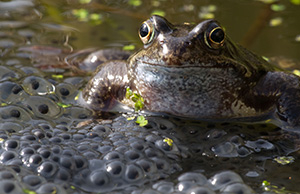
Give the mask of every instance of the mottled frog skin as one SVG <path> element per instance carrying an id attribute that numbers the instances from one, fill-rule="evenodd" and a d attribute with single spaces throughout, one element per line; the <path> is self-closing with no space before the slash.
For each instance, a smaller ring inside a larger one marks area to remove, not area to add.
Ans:
<path id="1" fill-rule="evenodd" d="M 260 57 L 231 41 L 217 21 L 213 20 L 207 20 L 195 25 L 187 23 L 180 25 L 173 25 L 164 18 L 159 16 L 153 16 L 141 25 L 139 35 L 144 44 L 144 48 L 132 55 L 126 60 L 116 60 L 108 61 L 100 65 L 92 78 L 82 92 L 83 103 L 91 109 L 102 111 L 113 110 L 122 107 L 119 105 L 133 106 L 132 102 L 125 97 L 127 87 L 142 96 L 145 102 L 145 110 L 183 117 L 210 120 L 227 120 L 254 121 L 271 119 L 280 126 L 288 126 L 295 127 L 300 125 L 300 95 L 299 78 L 272 65 Z"/>

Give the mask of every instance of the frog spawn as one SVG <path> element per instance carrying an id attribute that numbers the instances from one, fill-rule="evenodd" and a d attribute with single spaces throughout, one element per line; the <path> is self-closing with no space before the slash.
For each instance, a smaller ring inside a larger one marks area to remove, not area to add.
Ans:
<path id="1" fill-rule="evenodd" d="M 180 175 L 177 179 L 177 184 L 173 182 L 165 181 L 161 181 L 152 185 L 152 188 L 145 189 L 133 192 L 133 194 L 161 194 L 159 193 L 176 194 L 201 194 L 232 193 L 249 194 L 254 192 L 250 187 L 243 183 L 241 177 L 237 174 L 231 171 L 225 171 L 216 174 L 208 180 L 205 176 L 198 172 L 188 172 Z"/>
<path id="2" fill-rule="evenodd" d="M 121 133 L 111 133 L 110 127 L 98 125 L 89 131 L 83 129 L 70 134 L 66 127 L 52 129 L 49 125 L 42 124 L 25 133 L 26 129 L 21 131 L 23 134 L 14 133 L 15 135 L 8 137 L 3 136 L 2 148 L 0 158 L 2 165 L 16 165 L 25 170 L 31 171 L 46 180 L 53 180 L 57 183 L 63 181 L 66 183 L 71 181 L 72 184 L 86 191 L 94 192 L 99 191 L 109 191 L 112 189 L 128 188 L 128 185 L 139 185 L 150 179 L 154 179 L 163 178 L 176 171 L 181 170 L 177 163 L 170 165 L 171 161 L 165 156 L 162 151 L 156 149 L 154 142 L 145 143 L 143 139 L 140 139 L 133 136 L 126 137 Z M 31 183 L 30 188 L 38 192 L 41 188 Z M 39 183 L 44 187 L 41 180 L 37 180 L 37 177 L 31 176 L 33 182 Z M 150 139 L 154 140 L 160 138 L 153 135 Z M 103 140 L 107 135 L 107 140 Z"/>
<path id="3" fill-rule="evenodd" d="M 176 138 L 173 146 L 169 148 L 161 143 L 161 136 L 166 134 L 156 134 L 157 131 L 152 133 L 140 127 L 136 126 L 134 122 L 130 122 L 123 124 L 127 121 L 123 118 L 117 118 L 113 125 L 97 125 L 90 129 L 83 128 L 76 130 L 60 125 L 54 128 L 44 123 L 39 125 L 25 133 L 26 129 L 21 131 L 22 135 L 17 136 L 18 133 L 7 138 L 3 136 L 2 150 L 0 158 L 3 165 L 15 165 L 20 166 L 18 171 L 30 171 L 29 175 L 23 177 L 19 172 L 22 181 L 14 182 L 14 188 L 25 187 L 40 193 L 55 190 L 59 193 L 74 191 L 68 185 L 68 181 L 77 188 L 90 192 L 108 192 L 115 190 L 123 189 L 129 193 L 147 182 L 167 177 L 175 172 L 182 170 L 179 164 L 180 158 L 185 156 L 182 152 L 186 147 L 176 143 Z M 155 190 L 159 193 L 168 187 L 170 191 L 180 191 L 184 192 L 189 191 L 207 190 L 208 194 L 224 190 L 235 191 L 230 188 L 246 188 L 241 191 L 252 191 L 247 186 L 243 184 L 242 179 L 236 174 L 232 172 L 227 172 L 224 174 L 216 174 L 211 180 L 211 185 L 207 187 L 208 181 L 201 173 L 190 173 L 184 174 L 178 178 L 178 184 L 165 181 L 154 184 L 150 190 Z M 158 123 L 165 131 L 172 130 Z M 223 177 L 229 177 L 225 181 Z"/>
<path id="4" fill-rule="evenodd" d="M 77 93 L 73 83 L 80 83 L 79 78 L 67 79 L 61 83 L 56 83 L 34 75 L 23 78 L 19 84 L 8 79 L 0 84 L 1 101 L 6 106 L 0 107 L 0 119 L 4 122 L 0 125 L 1 129 L 0 136 L 1 140 L 0 161 L 2 166 L 19 166 L 10 170 L 13 175 L 12 180 L 2 182 L 4 188 L 3 193 L 16 192 L 25 188 L 40 193 L 49 193 L 54 191 L 58 193 L 89 192 L 117 192 L 121 190 L 128 194 L 147 185 L 148 191 L 160 193 L 166 187 L 170 192 L 205 191 L 212 193 L 243 188 L 249 189 L 241 180 L 225 186 L 215 187 L 192 181 L 179 178 L 173 181 L 164 181 L 151 185 L 150 182 L 162 179 L 167 179 L 170 175 L 183 170 L 184 161 L 192 155 L 211 154 L 224 157 L 242 157 L 267 148 L 274 149 L 268 141 L 246 141 L 242 138 L 225 132 L 235 127 L 224 128 L 217 126 L 206 126 L 202 128 L 197 125 L 186 125 L 178 126 L 176 122 L 158 117 L 154 118 L 149 117 L 149 125 L 140 128 L 134 121 L 129 121 L 123 116 L 118 117 L 108 124 L 92 124 L 78 128 L 74 127 L 78 122 L 91 118 L 91 112 L 83 108 L 75 106 L 65 107 L 58 106 L 57 103 L 72 104 Z M 174 141 L 171 146 L 163 140 L 168 137 Z M 203 138 L 200 142 L 195 144 L 191 143 L 198 138 Z M 239 149 L 246 150 L 243 154 Z"/>

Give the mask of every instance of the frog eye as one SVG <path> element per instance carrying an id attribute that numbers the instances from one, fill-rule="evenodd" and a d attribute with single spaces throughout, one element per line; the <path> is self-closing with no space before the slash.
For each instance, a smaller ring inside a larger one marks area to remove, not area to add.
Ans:
<path id="1" fill-rule="evenodd" d="M 153 24 L 147 21 L 145 23 L 144 21 L 139 30 L 139 36 L 141 40 L 143 43 L 144 44 L 149 44 L 152 40 L 154 35 Z"/>
<path id="2" fill-rule="evenodd" d="M 205 42 L 210 48 L 217 49 L 223 46 L 225 38 L 225 34 L 224 30 L 220 27 L 218 26 L 209 31 L 205 33 Z"/>

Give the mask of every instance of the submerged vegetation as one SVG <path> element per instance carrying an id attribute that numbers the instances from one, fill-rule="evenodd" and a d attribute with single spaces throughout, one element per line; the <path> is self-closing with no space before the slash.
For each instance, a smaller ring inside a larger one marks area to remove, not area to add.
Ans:
<path id="1" fill-rule="evenodd" d="M 137 112 L 141 111 L 144 107 L 144 99 L 139 94 L 132 92 L 133 91 L 129 88 L 126 88 L 126 98 L 132 100 L 133 103 L 134 101 L 134 106 L 135 112 Z M 148 124 L 148 119 L 147 121 L 143 115 L 139 115 L 136 120 L 136 123 L 140 125 L 142 127 Z M 129 120 L 131 120 L 135 118 L 136 117 L 129 117 Z"/>

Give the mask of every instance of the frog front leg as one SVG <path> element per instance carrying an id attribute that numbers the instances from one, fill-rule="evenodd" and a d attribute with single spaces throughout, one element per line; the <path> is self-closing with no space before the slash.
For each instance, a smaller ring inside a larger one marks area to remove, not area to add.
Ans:
<path id="1" fill-rule="evenodd" d="M 127 68 L 126 61 L 110 61 L 99 66 L 95 74 L 92 79 L 88 82 L 87 86 L 83 89 L 81 98 L 82 104 L 94 110 L 99 111 L 112 110 L 115 106 L 119 105 L 122 100 L 126 94 L 126 88 L 128 87 L 129 79 L 128 81 Z"/>
<path id="2" fill-rule="evenodd" d="M 285 92 L 280 96 L 278 103 L 276 114 L 276 116 L 287 124 L 286 128 L 289 129 L 300 129 L 300 89 L 298 88 L 287 88 Z"/>
<path id="3" fill-rule="evenodd" d="M 284 72 L 268 72 L 264 78 L 259 82 L 255 89 L 254 93 L 265 97 L 274 102 L 274 111 L 273 116 L 276 125 L 280 126 L 286 129 L 300 129 L 300 80 L 298 76 Z"/>

